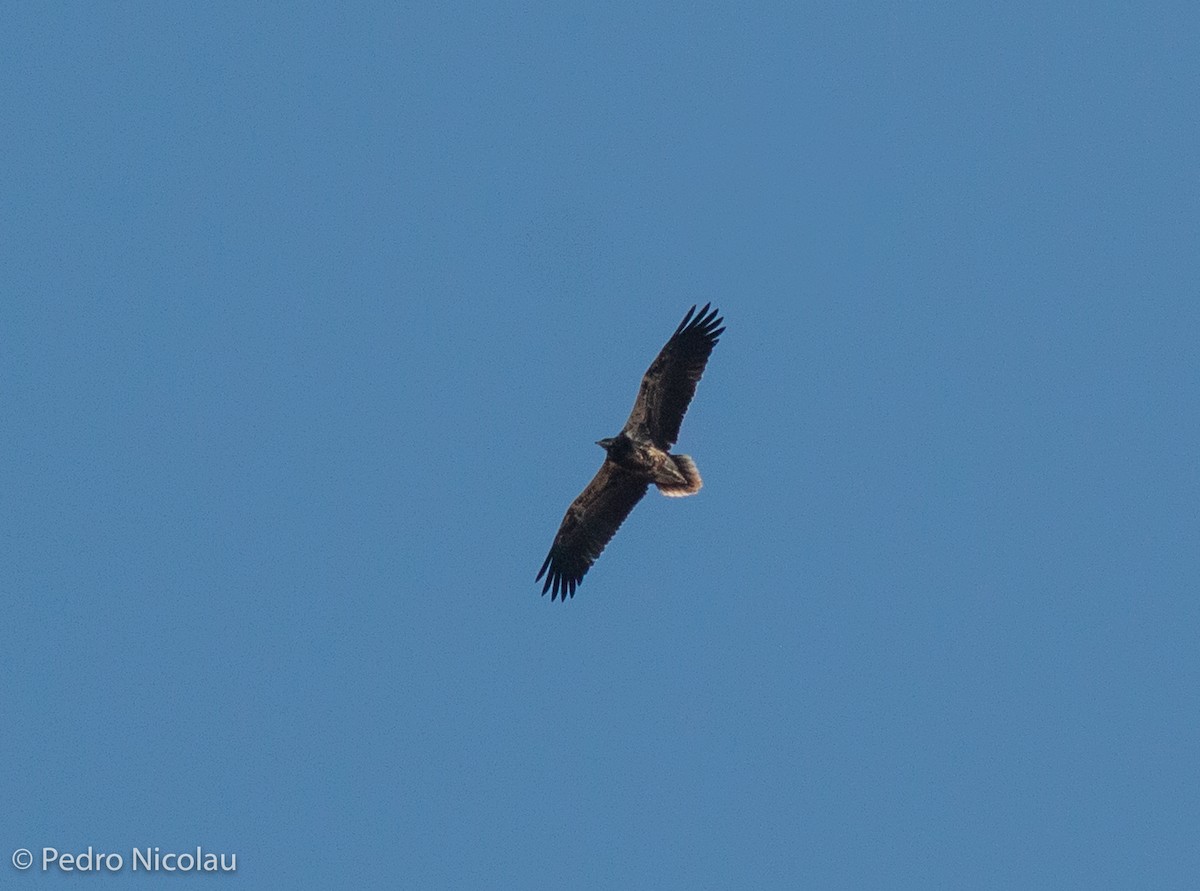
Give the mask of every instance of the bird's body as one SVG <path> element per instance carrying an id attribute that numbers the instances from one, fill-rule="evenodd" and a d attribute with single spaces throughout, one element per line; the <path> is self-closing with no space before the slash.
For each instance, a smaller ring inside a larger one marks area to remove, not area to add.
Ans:
<path id="1" fill-rule="evenodd" d="M 673 455 L 649 441 L 634 439 L 623 432 L 616 437 L 597 441 L 608 453 L 608 459 L 622 469 L 658 486 L 663 495 L 676 497 L 695 493 L 701 488 L 702 482 L 690 457 L 686 455 Z"/>
<path id="2" fill-rule="evenodd" d="M 552 591 L 552 598 L 572 596 L 581 579 L 652 483 L 664 495 L 675 498 L 697 493 L 703 482 L 690 455 L 672 455 L 669 450 L 676 441 L 681 423 L 712 350 L 724 328 L 716 310 L 706 305 L 697 315 L 694 305 L 644 375 L 634 408 L 619 435 L 596 442 L 607 451 L 605 461 L 591 482 L 569 507 L 537 579 L 547 575 L 542 594 Z"/>

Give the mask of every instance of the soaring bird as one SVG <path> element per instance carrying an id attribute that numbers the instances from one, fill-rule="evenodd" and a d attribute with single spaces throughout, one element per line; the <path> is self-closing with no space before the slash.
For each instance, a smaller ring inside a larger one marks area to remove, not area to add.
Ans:
<path id="1" fill-rule="evenodd" d="M 633 409 L 619 435 L 597 441 L 607 454 L 599 471 L 567 510 L 536 581 L 546 576 L 542 594 L 551 591 L 551 599 L 573 597 L 577 586 L 652 482 L 665 497 L 682 497 L 698 493 L 703 482 L 691 456 L 671 454 L 685 414 L 712 351 L 725 329 L 716 309 L 707 304 L 697 313 L 693 305 L 644 375 Z"/>

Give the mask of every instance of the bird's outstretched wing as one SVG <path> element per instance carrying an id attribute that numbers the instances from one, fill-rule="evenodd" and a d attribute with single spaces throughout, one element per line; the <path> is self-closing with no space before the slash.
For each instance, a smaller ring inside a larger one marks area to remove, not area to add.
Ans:
<path id="1" fill-rule="evenodd" d="M 637 477 L 607 459 L 594 478 L 569 507 L 536 580 L 546 576 L 542 594 L 552 590 L 552 598 L 573 596 L 580 581 L 648 488 L 648 481 Z"/>
<path id="2" fill-rule="evenodd" d="M 648 438 L 659 448 L 668 449 L 675 444 L 683 418 L 712 351 L 724 329 L 717 309 L 710 310 L 710 303 L 697 312 L 694 305 L 644 375 L 634 407 L 623 430 L 636 438 Z"/>

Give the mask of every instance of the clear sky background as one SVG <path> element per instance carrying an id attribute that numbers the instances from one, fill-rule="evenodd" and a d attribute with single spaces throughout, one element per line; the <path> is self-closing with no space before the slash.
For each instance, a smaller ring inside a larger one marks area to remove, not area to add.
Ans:
<path id="1" fill-rule="evenodd" d="M 268 888 L 1194 888 L 1200 872 L 1200 470 L 1200 14 L 1193 3 L 458 4 L 264 6 L 241 4 L 7 4 L 1 27 L 0 584 L 0 884 L 31 888 L 72 879 L 12 869 L 12 849 L 236 851 L 239 878 L 176 877 L 172 886 Z M 691 304 L 714 301 L 728 322 L 681 432 L 707 483 L 695 499 L 645 498 L 568 604 L 551 603 L 533 582 L 564 510 L 601 463 L 595 440 L 621 428 L 645 368 Z"/>

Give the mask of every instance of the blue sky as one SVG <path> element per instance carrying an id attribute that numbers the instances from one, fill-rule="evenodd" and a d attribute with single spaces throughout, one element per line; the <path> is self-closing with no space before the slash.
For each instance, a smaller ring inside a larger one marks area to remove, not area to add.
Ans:
<path id="1" fill-rule="evenodd" d="M 1200 16 L 1191 4 L 562 4 L 9 6 L 0 28 L 2 381 L 0 707 L 0 873 L 16 888 L 73 879 L 10 866 L 11 850 L 119 851 L 128 863 L 132 847 L 236 852 L 241 887 L 799 888 L 1187 888 L 1200 872 L 1200 608 L 1197 597 L 1200 281 Z M 647 364 L 692 303 L 719 305 L 728 323 L 681 432 L 707 483 L 696 499 L 646 497 L 567 605 L 541 598 L 533 580 L 564 510 L 601 462 L 594 440 L 620 429 Z"/>

